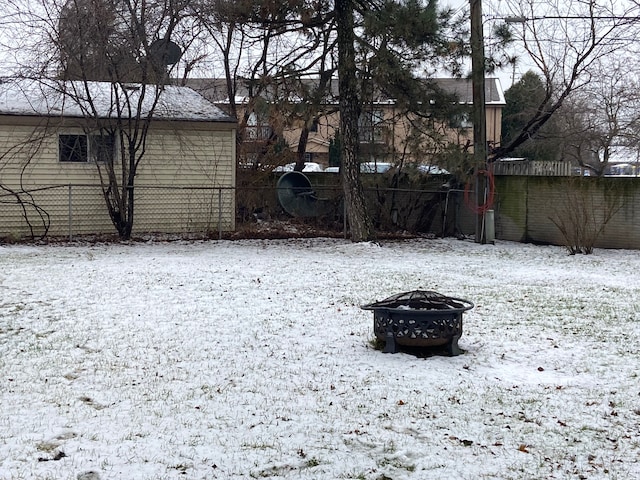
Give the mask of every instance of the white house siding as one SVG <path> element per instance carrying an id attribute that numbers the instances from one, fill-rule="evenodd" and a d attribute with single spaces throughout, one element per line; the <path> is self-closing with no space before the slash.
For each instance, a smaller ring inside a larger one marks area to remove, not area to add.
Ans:
<path id="1" fill-rule="evenodd" d="M 204 130 L 202 125 L 183 125 L 173 124 L 162 130 L 155 131 L 148 136 L 147 159 L 140 167 L 137 179 L 136 212 L 145 212 L 144 216 L 137 215 L 134 225 L 134 233 L 155 231 L 177 233 L 192 233 L 217 231 L 219 222 L 225 232 L 235 229 L 235 130 Z"/>
<path id="2" fill-rule="evenodd" d="M 154 232 L 173 233 L 202 232 L 206 230 L 233 230 L 235 226 L 235 197 L 233 189 L 235 182 L 235 132 L 233 124 L 209 122 L 158 122 L 149 133 L 145 158 L 141 161 L 136 182 L 134 233 Z M 101 190 L 96 164 L 74 163 L 62 163 L 58 161 L 58 133 L 82 133 L 67 122 L 69 126 L 43 127 L 43 119 L 16 117 L 0 117 L 0 231 L 0 238 L 21 238 L 32 234 L 28 224 L 24 219 L 23 206 L 17 203 L 9 191 L 28 191 L 29 195 L 21 194 L 22 199 L 32 200 L 36 207 L 26 206 L 27 215 L 36 236 L 45 232 L 40 218 L 41 213 L 48 217 L 50 224 L 48 234 L 52 236 L 111 233 L 116 232 L 109 217 Z M 191 191 L 185 187 L 199 187 Z"/>

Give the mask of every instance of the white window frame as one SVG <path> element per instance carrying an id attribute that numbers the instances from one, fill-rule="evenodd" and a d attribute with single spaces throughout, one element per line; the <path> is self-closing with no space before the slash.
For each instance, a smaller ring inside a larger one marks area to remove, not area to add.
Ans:
<path id="1" fill-rule="evenodd" d="M 58 159 L 59 163 L 68 163 L 72 164 L 85 163 L 104 163 L 116 160 L 117 146 L 115 135 L 76 133 L 60 133 L 58 136 Z M 98 139 L 109 138 L 111 141 L 111 147 L 110 158 L 98 159 L 99 149 Z M 65 142 L 68 150 L 65 153 Z M 73 147 L 70 143 L 75 139 Z M 74 151 L 80 147 L 81 151 Z"/>
<path id="2" fill-rule="evenodd" d="M 359 120 L 359 134 L 361 143 L 384 143 L 384 110 L 380 109 L 375 109 L 361 112 Z"/>
<path id="3" fill-rule="evenodd" d="M 246 137 L 251 140 L 267 140 L 271 136 L 272 128 L 265 122 L 255 112 L 251 112 L 247 120 L 246 131 Z"/>

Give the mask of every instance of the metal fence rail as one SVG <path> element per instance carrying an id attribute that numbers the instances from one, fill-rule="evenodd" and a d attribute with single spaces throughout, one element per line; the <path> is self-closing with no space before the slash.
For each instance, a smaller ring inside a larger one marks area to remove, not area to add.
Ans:
<path id="1" fill-rule="evenodd" d="M 342 188 L 336 185 L 314 186 L 319 200 L 327 205 L 321 215 L 292 219 L 279 204 L 275 186 L 244 187 L 173 187 L 146 185 L 135 186 L 133 236 L 138 237 L 150 234 L 170 234 L 186 237 L 222 238 L 224 234 L 238 229 L 249 230 L 268 220 L 287 220 L 306 225 L 308 229 L 343 231 L 346 236 L 348 230 Z M 116 231 L 108 211 L 101 185 L 70 184 L 27 191 L 0 194 L 0 240 L 52 237 L 74 239 L 81 236 L 100 235 L 115 235 Z M 372 187 L 364 189 L 370 213 L 378 231 L 403 231 L 448 235 L 473 234 L 473 214 L 464 210 L 461 190 L 447 190 Z"/>
<path id="2" fill-rule="evenodd" d="M 100 185 L 64 185 L 25 191 L 16 191 L 0 195 L 0 238 L 18 240 L 24 238 L 67 237 L 71 240 L 78 236 L 91 235 L 111 235 L 116 232 L 108 211 L 103 191 Z M 184 235 L 214 236 L 222 237 L 223 232 L 235 230 L 235 192 L 233 188 L 217 187 L 182 187 L 136 186 L 134 200 L 134 235 L 158 233 Z"/>
<path id="3" fill-rule="evenodd" d="M 307 235 L 326 232 L 348 236 L 342 186 L 314 184 L 316 197 L 330 207 L 317 216 L 293 218 L 279 205 L 276 185 L 225 187 L 172 187 L 148 185 L 135 186 L 133 237 L 139 238 L 149 235 L 171 235 L 180 238 L 223 238 L 234 235 L 260 236 L 263 228 L 278 228 L 278 224 L 300 225 L 300 231 Z M 72 240 L 85 236 L 117 236 L 100 186 L 78 184 L 0 193 L 0 241 L 16 241 L 49 237 L 65 238 Z M 365 195 L 369 212 L 377 232 L 404 232 L 442 236 L 472 236 L 475 232 L 476 214 L 465 205 L 464 191 L 458 189 L 410 188 L 389 188 L 381 184 L 365 187 Z M 496 239 L 561 244 L 563 240 L 552 220 L 568 202 L 566 178 L 540 176 L 536 177 L 505 176 L 498 178 L 494 209 Z M 640 199 L 640 184 L 635 178 L 601 179 L 574 177 L 583 184 L 571 198 L 580 200 L 597 222 L 601 211 L 609 204 L 619 206 L 597 242 L 599 248 L 640 248 L 640 220 L 637 206 Z M 281 231 L 289 236 L 297 233 Z"/>
<path id="4" fill-rule="evenodd" d="M 471 235 L 475 233 L 475 214 L 464 205 L 464 190 L 456 189 L 413 188 L 391 188 L 380 185 L 364 187 L 364 191 L 368 209 L 376 230 L 381 233 L 402 232 L 431 234 L 436 236 L 459 235 Z M 305 202 L 309 195 L 313 197 L 315 204 L 301 209 L 310 214 L 306 217 L 297 217 L 292 220 L 296 223 L 304 224 L 311 228 L 341 232 L 346 235 L 349 227 L 346 221 L 346 212 L 343 197 L 344 192 L 340 185 L 330 185 L 314 184 L 312 192 L 304 191 L 301 200 Z M 278 219 L 291 218 L 278 202 L 278 188 L 274 186 L 268 187 L 248 187 L 237 188 L 238 228 L 246 228 L 252 224 Z M 316 207 L 319 215 L 311 214 Z"/>

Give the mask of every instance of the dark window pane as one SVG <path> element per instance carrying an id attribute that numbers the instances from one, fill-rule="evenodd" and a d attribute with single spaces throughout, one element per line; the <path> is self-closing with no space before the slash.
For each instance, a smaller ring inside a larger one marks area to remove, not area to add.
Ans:
<path id="1" fill-rule="evenodd" d="M 110 162 L 114 160 L 115 146 L 115 136 L 111 134 L 109 135 L 91 135 L 90 138 L 91 143 L 90 146 L 91 160 L 95 162 Z"/>
<path id="2" fill-rule="evenodd" d="M 59 162 L 88 162 L 87 147 L 87 139 L 85 135 L 59 135 Z"/>

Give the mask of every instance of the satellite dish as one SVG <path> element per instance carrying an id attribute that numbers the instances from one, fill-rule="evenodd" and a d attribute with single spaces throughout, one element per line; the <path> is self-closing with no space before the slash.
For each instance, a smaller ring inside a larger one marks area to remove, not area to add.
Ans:
<path id="1" fill-rule="evenodd" d="M 283 209 L 289 214 L 295 217 L 310 217 L 319 216 L 328 213 L 332 207 L 328 200 L 318 198 L 308 178 L 302 172 L 293 171 L 284 174 L 280 177 L 277 183 L 277 192 L 278 200 Z"/>
<path id="2" fill-rule="evenodd" d="M 167 39 L 161 39 L 153 42 L 149 47 L 149 52 L 150 56 L 157 65 L 162 65 L 167 66 L 176 64 L 180 59 L 182 55 L 182 51 L 179 45 Z"/>

